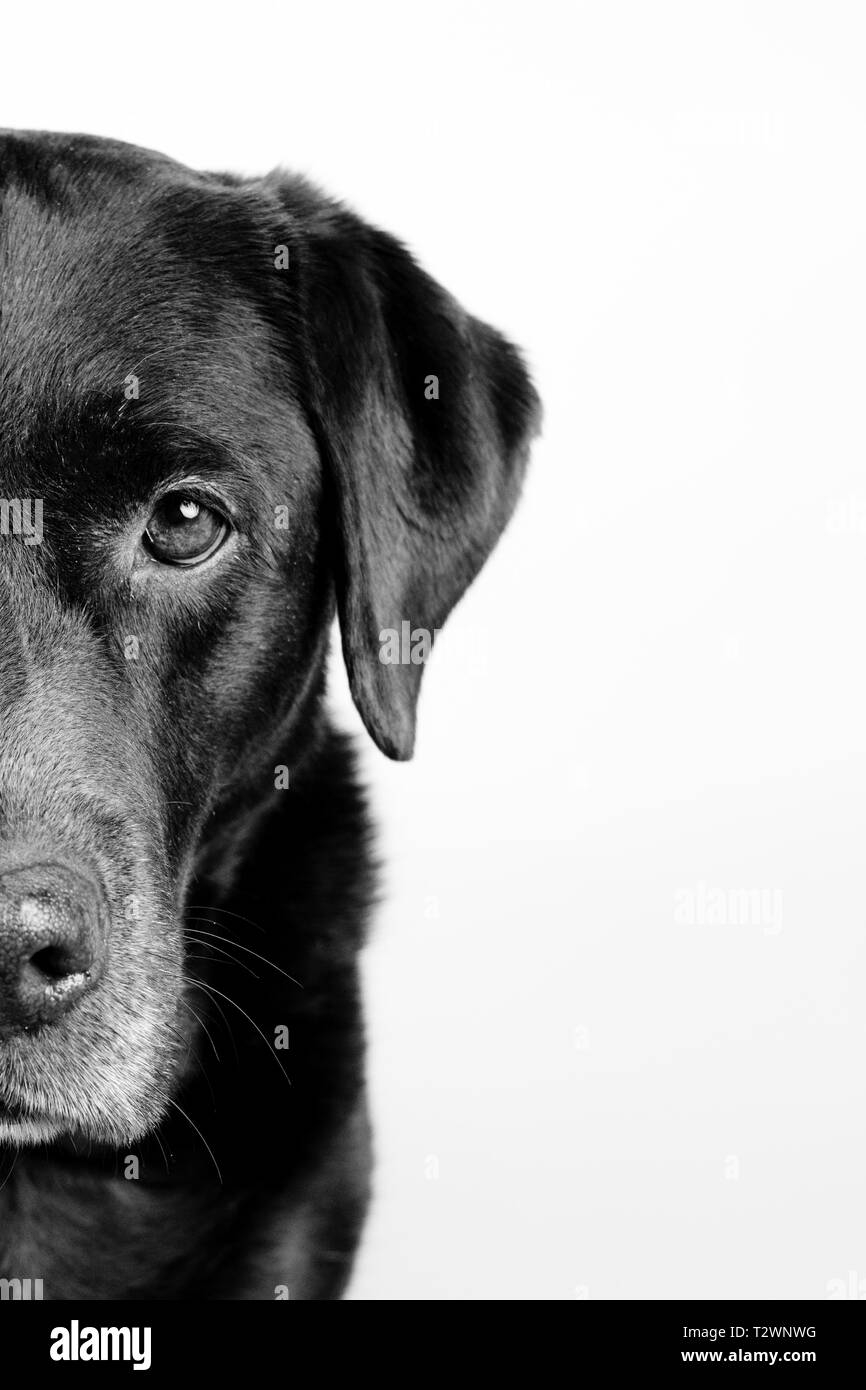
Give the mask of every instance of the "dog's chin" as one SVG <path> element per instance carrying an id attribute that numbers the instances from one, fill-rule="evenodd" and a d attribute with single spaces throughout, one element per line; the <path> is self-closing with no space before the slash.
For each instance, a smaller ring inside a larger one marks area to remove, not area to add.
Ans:
<path id="1" fill-rule="evenodd" d="M 62 1123 L 47 1119 L 28 1116 L 14 1117 L 0 1108 L 0 1144 L 12 1145 L 16 1147 L 48 1145 L 60 1139 L 64 1132 Z"/>
<path id="2" fill-rule="evenodd" d="M 147 1066 L 134 1056 L 128 1038 L 88 1046 L 75 1030 L 65 1039 L 57 1028 L 15 1039 L 0 1047 L 0 1145 L 23 1147 L 67 1144 L 84 1153 L 95 1147 L 116 1149 L 137 1144 L 160 1126 L 172 1107 L 173 1097 L 188 1071 L 190 1049 L 178 1056 L 184 1041 L 179 1033 L 166 1031 L 163 1047 L 151 1047 Z"/>
<path id="3" fill-rule="evenodd" d="M 0 1099 L 0 1144 L 21 1147 L 45 1146 L 69 1139 L 75 1146 L 80 1142 L 92 1145 L 118 1147 L 138 1142 L 157 1126 L 162 1117 L 162 1109 L 158 1110 L 152 1115 L 132 1116 L 128 1113 L 114 1115 L 109 1111 L 102 1115 L 79 1116 L 72 1111 L 57 1116 L 38 1112 L 23 1104 L 6 1102 Z"/>

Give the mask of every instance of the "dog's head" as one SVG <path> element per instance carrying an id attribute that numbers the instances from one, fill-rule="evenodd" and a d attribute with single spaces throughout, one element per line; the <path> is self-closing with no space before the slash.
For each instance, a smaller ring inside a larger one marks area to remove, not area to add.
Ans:
<path id="1" fill-rule="evenodd" d="M 433 635 L 484 562 L 515 505 L 538 404 L 518 355 L 500 335 L 466 314 L 394 241 L 294 178 L 276 174 L 258 182 L 194 173 L 158 155 L 111 142 L 80 137 L 0 133 L 0 1141 L 44 1142 L 67 1133 L 117 1145 L 153 1129 L 165 1112 L 190 1042 L 182 921 L 187 891 L 212 818 L 229 804 L 250 808 L 273 791 L 275 758 L 315 722 L 335 598 L 354 700 L 376 744 L 394 759 L 411 756 L 418 688 Z"/>

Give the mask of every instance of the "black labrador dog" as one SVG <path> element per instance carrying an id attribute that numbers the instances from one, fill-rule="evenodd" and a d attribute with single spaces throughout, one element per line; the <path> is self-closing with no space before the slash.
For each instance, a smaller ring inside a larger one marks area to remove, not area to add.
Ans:
<path id="1" fill-rule="evenodd" d="M 357 961 L 374 890 L 368 817 L 347 741 L 332 729 L 323 703 L 328 636 L 336 606 L 353 697 L 375 744 L 392 759 L 412 755 L 418 687 L 435 634 L 494 546 L 516 503 L 539 405 L 518 352 L 495 331 L 470 316 L 393 240 L 298 178 L 278 172 L 260 180 L 194 172 L 156 153 L 92 137 L 7 131 L 0 139 L 0 1282 L 40 1280 L 45 1299 L 331 1299 L 344 1291 L 365 1210 L 370 1167 Z"/>

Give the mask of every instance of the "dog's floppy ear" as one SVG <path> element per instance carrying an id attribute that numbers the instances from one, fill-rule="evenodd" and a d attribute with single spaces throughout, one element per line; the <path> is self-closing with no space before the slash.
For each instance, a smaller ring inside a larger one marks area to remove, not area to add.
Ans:
<path id="1" fill-rule="evenodd" d="M 401 243 L 297 182 L 285 200 L 294 212 L 297 285 L 305 344 L 308 404 L 333 483 L 338 525 L 337 587 L 343 649 L 354 700 L 372 738 L 392 758 L 407 759 L 413 751 L 416 703 L 426 655 L 435 632 L 480 569 L 509 518 L 517 500 L 530 440 L 538 425 L 538 400 L 517 350 L 494 330 L 470 316 L 415 263 Z"/>

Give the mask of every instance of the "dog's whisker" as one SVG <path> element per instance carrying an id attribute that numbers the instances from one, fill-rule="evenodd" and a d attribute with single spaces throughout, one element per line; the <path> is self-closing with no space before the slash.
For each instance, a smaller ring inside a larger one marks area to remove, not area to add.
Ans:
<path id="1" fill-rule="evenodd" d="M 198 935 L 212 937 L 216 940 L 223 941 L 239 949 L 247 952 L 283 975 L 294 984 L 303 989 L 303 985 L 294 977 L 270 960 L 233 939 L 212 933 L 198 931 Z M 198 922 L 211 920 L 197 917 L 190 920 Z M 216 922 L 211 925 L 218 925 Z"/>
<path id="2" fill-rule="evenodd" d="M 222 908 L 216 907 L 206 904 L 190 904 L 188 910 L 191 912 L 206 912 L 230 916 L 251 926 L 255 929 L 266 933 L 266 929 L 262 926 L 251 919 L 235 912 Z"/>
<path id="3" fill-rule="evenodd" d="M 197 983 L 208 993 L 214 992 L 238 1010 L 261 1037 L 270 1055 L 274 1057 L 275 1063 L 286 1082 L 291 1087 L 292 1083 L 275 1052 L 274 1053 L 267 1037 L 251 1017 L 237 1002 L 211 985 L 205 985 L 200 979 Z"/>
<path id="4" fill-rule="evenodd" d="M 153 1136 L 162 1154 L 165 1166 L 167 1176 L 170 1175 L 170 1168 L 168 1156 L 160 1138 L 158 1131 L 154 1130 L 153 1132 Z"/>
<path id="5" fill-rule="evenodd" d="M 236 1061 L 239 1063 L 240 1059 L 234 1034 L 223 1009 L 217 1000 L 210 996 L 211 1002 L 218 1012 L 227 1033 L 231 1041 Z M 191 987 L 200 989 L 207 994 L 208 991 L 204 981 L 197 976 L 190 974 L 189 981 Z"/>
<path id="6" fill-rule="evenodd" d="M 17 1163 L 18 1158 L 20 1154 L 20 1146 L 16 1143 L 14 1147 L 14 1151 L 9 1168 L 0 1186 L 1 1193 L 11 1178 Z"/>
<path id="7" fill-rule="evenodd" d="M 197 944 L 205 950 L 212 952 L 218 952 L 233 964 L 245 970 L 258 980 L 261 977 L 255 973 L 249 966 L 233 957 L 226 951 L 203 941 L 198 941 L 192 937 L 193 944 Z M 211 956 L 188 953 L 187 960 L 197 960 L 208 961 L 212 959 Z"/>
<path id="8" fill-rule="evenodd" d="M 184 1035 L 175 1027 L 171 1024 L 165 1024 L 166 1028 L 177 1040 L 184 1052 L 184 1060 L 191 1058 L 198 1065 L 210 1087 L 210 1082 L 204 1070 L 201 1059 L 197 1055 L 194 1046 L 193 1038 L 189 1035 Z"/>
<path id="9" fill-rule="evenodd" d="M 229 949 L 240 945 L 230 937 L 203 931 L 200 926 L 196 926 L 191 924 L 203 922 L 209 919 L 193 918 L 183 925 L 184 939 L 189 943 L 197 945 L 209 950 L 219 950 L 239 965 L 245 964 L 232 955 Z M 211 941 L 223 943 L 220 947 L 213 945 Z"/>
<path id="10" fill-rule="evenodd" d="M 176 1101 L 170 1098 L 168 1103 L 184 1117 L 201 1140 L 214 1165 L 220 1184 L 223 1184 L 222 1175 L 218 1164 L 212 1150 L 201 1132 L 189 1116 Z"/>
<path id="11" fill-rule="evenodd" d="M 216 1106 L 216 1098 L 210 1078 L 203 1058 L 194 1051 L 192 1053 L 192 1059 L 199 1072 L 209 1092 L 215 1108 Z"/>
<path id="12" fill-rule="evenodd" d="M 219 1062 L 219 1056 L 214 1042 L 210 1032 L 205 1022 L 189 1002 L 185 998 L 182 1002 L 187 1009 L 192 1015 L 202 1029 L 210 1044 L 214 1052 L 218 1064 Z"/>

